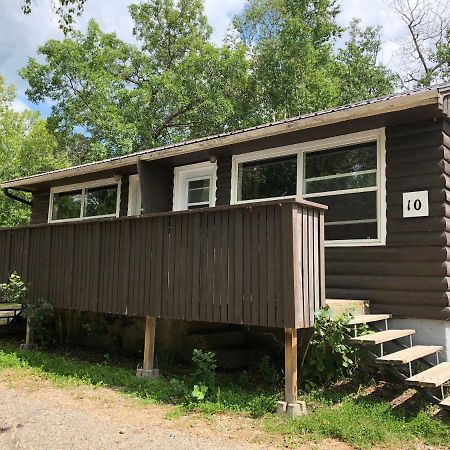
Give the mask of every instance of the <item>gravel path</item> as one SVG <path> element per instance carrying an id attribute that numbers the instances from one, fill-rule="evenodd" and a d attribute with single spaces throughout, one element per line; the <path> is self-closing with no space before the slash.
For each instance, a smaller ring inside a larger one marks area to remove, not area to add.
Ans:
<path id="1" fill-rule="evenodd" d="M 46 450 L 149 449 L 197 449 L 222 450 L 260 448 L 271 448 L 266 445 L 262 446 L 243 440 L 241 435 L 239 442 L 234 441 L 234 429 L 225 420 L 223 424 L 219 421 L 216 427 L 205 427 L 205 421 L 196 422 L 187 418 L 170 420 L 164 417 L 171 407 L 151 405 L 143 405 L 136 401 L 124 398 L 115 392 L 105 389 L 90 389 L 81 387 L 64 389 L 47 386 L 39 386 L 39 379 L 34 386 L 28 379 L 25 389 L 22 385 L 11 388 L 11 383 L 0 382 L 0 450 L 19 449 Z M 255 437 L 250 435 L 249 440 Z"/>

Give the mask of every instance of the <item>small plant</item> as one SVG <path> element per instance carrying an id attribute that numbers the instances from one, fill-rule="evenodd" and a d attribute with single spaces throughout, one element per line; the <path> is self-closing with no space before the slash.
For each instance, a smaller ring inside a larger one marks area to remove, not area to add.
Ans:
<path id="1" fill-rule="evenodd" d="M 0 302 L 5 303 L 11 303 L 22 304 L 28 291 L 28 286 L 16 272 L 12 272 L 7 283 L 0 283 Z"/>
<path id="2" fill-rule="evenodd" d="M 194 386 L 190 396 L 196 401 L 204 401 L 208 394 L 211 395 L 215 388 L 216 380 L 216 375 L 215 371 L 217 366 L 214 352 L 207 352 L 194 348 L 192 360 L 196 366 L 196 369 L 192 377 Z"/>
<path id="3" fill-rule="evenodd" d="M 269 385 L 274 385 L 279 384 L 280 380 L 280 374 L 278 370 L 274 366 L 269 356 L 265 355 L 261 360 L 258 365 L 258 373 L 261 380 L 264 384 Z"/>
<path id="4" fill-rule="evenodd" d="M 49 302 L 42 300 L 36 304 L 28 305 L 25 312 L 27 319 L 29 319 L 29 324 L 35 343 L 42 346 L 47 346 L 55 341 L 55 334 L 52 319 L 54 312 L 54 307 Z"/>
<path id="5" fill-rule="evenodd" d="M 330 309 L 325 308 L 320 310 L 316 313 L 312 336 L 304 355 L 302 367 L 304 376 L 310 386 L 315 384 L 326 385 L 340 378 L 352 376 L 357 371 L 360 358 L 360 350 L 348 344 L 346 340 L 349 325 L 349 321 L 352 316 L 348 314 L 332 318 Z"/>

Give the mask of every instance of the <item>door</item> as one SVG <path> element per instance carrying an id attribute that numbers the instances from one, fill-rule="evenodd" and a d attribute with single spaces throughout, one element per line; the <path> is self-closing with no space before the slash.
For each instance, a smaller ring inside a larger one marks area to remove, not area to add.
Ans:
<path id="1" fill-rule="evenodd" d="M 208 207 L 215 207 L 216 195 L 216 177 L 217 163 L 207 162 L 177 167 L 174 170 L 174 197 L 173 208 L 175 211 Z"/>

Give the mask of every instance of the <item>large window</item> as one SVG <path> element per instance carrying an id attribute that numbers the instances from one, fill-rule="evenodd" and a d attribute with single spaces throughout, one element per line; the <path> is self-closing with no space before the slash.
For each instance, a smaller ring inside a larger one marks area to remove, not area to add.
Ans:
<path id="1" fill-rule="evenodd" d="M 304 153 L 303 164 L 304 168 L 303 187 L 303 197 L 327 205 L 329 209 L 325 216 L 325 237 L 328 241 L 351 240 L 378 240 L 377 199 L 377 142 L 372 142 L 353 146 L 321 151 Z"/>
<path id="2" fill-rule="evenodd" d="M 51 189 L 49 216 L 49 221 L 60 221 L 77 220 L 98 217 L 111 217 L 118 216 L 120 204 L 120 182 L 115 179 L 106 179 L 79 185 L 65 186 Z"/>
<path id="3" fill-rule="evenodd" d="M 385 230 L 384 143 L 384 130 L 380 129 L 279 148 L 233 156 L 232 203 L 296 196 L 327 205 L 329 209 L 325 216 L 325 237 L 328 245 L 378 245 L 384 243 Z"/>

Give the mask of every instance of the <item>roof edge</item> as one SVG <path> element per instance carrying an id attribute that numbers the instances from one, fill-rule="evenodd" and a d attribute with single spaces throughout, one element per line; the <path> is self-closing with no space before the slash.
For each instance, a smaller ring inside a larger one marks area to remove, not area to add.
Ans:
<path id="1" fill-rule="evenodd" d="M 390 112 L 400 111 L 422 106 L 437 104 L 442 110 L 442 96 L 446 94 L 437 87 L 423 90 L 374 99 L 352 105 L 348 105 L 326 111 L 319 112 L 278 122 L 266 124 L 247 129 L 170 145 L 104 160 L 16 179 L 2 183 L 1 188 L 14 188 L 29 187 L 35 184 L 59 180 L 69 177 L 90 173 L 115 169 L 135 164 L 140 160 L 154 160 L 236 144 L 248 140 L 253 140 L 276 135 L 333 124 L 349 120 L 374 116 Z"/>

